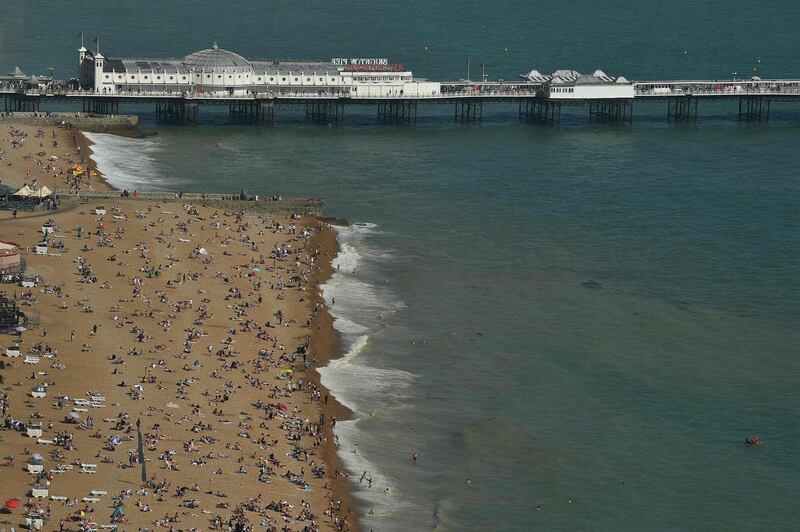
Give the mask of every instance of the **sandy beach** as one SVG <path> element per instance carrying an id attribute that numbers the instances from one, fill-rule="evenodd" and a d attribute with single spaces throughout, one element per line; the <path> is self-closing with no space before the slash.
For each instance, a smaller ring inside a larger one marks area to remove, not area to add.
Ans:
<path id="1" fill-rule="evenodd" d="M 97 168 L 92 158 L 91 142 L 80 131 L 68 127 L 36 126 L 2 122 L 0 126 L 0 185 L 5 184 L 18 187 L 34 181 L 49 188 L 89 190 L 113 190 Z M 75 165 L 80 165 L 84 171 L 83 175 L 75 176 L 73 172 Z"/>
<path id="2" fill-rule="evenodd" d="M 319 383 L 317 368 L 338 352 L 338 339 L 317 288 L 331 273 L 330 262 L 336 252 L 335 232 L 315 217 L 273 217 L 241 212 L 234 201 L 225 209 L 182 202 L 121 198 L 110 201 L 65 201 L 59 210 L 17 214 L 0 210 L 0 239 L 19 243 L 29 272 L 41 278 L 33 289 L 8 284 L 0 286 L 34 322 L 21 336 L 1 335 L 3 430 L 0 435 L 3 460 L 0 502 L 17 498 L 21 506 L 0 517 L 0 528 L 25 525 L 25 513 L 42 513 L 45 530 L 86 530 L 116 527 L 120 530 L 357 530 L 355 514 L 336 452 L 332 426 L 348 414 Z M 72 184 L 69 169 L 91 150 L 82 134 L 62 128 L 9 127 L 2 133 L 0 179 L 19 185 L 35 178 L 42 184 L 64 188 Z M 41 256 L 32 252 L 47 218 L 56 224 L 50 240 L 64 245 Z M 80 189 L 110 187 L 99 175 L 76 184 Z"/>

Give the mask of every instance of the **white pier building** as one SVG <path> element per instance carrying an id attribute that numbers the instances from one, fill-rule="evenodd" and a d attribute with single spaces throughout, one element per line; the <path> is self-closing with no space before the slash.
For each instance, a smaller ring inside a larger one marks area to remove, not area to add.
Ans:
<path id="1" fill-rule="evenodd" d="M 101 94 L 166 93 L 225 97 L 254 95 L 295 94 L 299 97 L 314 94 L 323 94 L 359 98 L 434 97 L 440 93 L 440 83 L 414 78 L 412 72 L 383 58 L 334 58 L 330 62 L 312 61 L 292 61 L 257 59 L 249 60 L 233 52 L 221 49 L 215 42 L 211 48 L 194 52 L 180 59 L 114 59 L 104 57 L 99 51 L 93 52 L 81 46 L 79 50 L 81 88 Z"/>
<path id="2" fill-rule="evenodd" d="M 634 84 L 623 76 L 611 77 L 599 69 L 588 75 L 580 73 L 574 70 L 557 70 L 549 75 L 543 75 L 535 70 L 521 76 L 524 80 L 541 83 L 541 96 L 553 100 L 593 100 L 616 99 L 633 99 L 635 95 Z"/>

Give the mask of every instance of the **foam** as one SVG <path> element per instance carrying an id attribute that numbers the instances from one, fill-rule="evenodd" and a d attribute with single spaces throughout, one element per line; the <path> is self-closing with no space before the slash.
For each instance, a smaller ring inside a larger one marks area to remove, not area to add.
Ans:
<path id="1" fill-rule="evenodd" d="M 352 472 L 351 479 L 356 487 L 362 472 L 366 470 L 373 480 L 372 488 L 367 490 L 364 484 L 357 492 L 358 497 L 368 502 L 374 513 L 368 518 L 382 521 L 410 506 L 391 479 L 380 471 L 376 464 L 364 457 L 365 447 L 370 447 L 371 435 L 359 429 L 359 421 L 377 412 L 384 413 L 397 405 L 397 401 L 405 396 L 415 378 L 413 374 L 402 370 L 369 366 L 368 353 L 374 338 L 386 326 L 385 317 L 406 306 L 393 295 L 388 287 L 368 282 L 370 264 L 385 258 L 387 254 L 371 247 L 364 241 L 369 235 L 379 232 L 376 224 L 360 223 L 345 227 L 336 226 L 340 251 L 331 263 L 337 270 L 321 288 L 322 295 L 334 320 L 333 326 L 340 332 L 347 347 L 342 357 L 332 360 L 324 367 L 318 369 L 321 381 L 341 403 L 354 412 L 355 419 L 337 422 L 336 433 L 340 444 L 338 454 L 346 468 Z M 359 441 L 364 444 L 358 453 L 352 452 Z"/>
<path id="2" fill-rule="evenodd" d="M 161 150 L 160 144 L 155 138 L 147 138 L 137 139 L 102 133 L 85 133 L 86 137 L 93 143 L 91 147 L 93 153 L 92 157 L 101 173 L 112 186 L 122 189 L 151 189 L 158 188 L 162 181 L 158 175 L 155 155 Z"/>

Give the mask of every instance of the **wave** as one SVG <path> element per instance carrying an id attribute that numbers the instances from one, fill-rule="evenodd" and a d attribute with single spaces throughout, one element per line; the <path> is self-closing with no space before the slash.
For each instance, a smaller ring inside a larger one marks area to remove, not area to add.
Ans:
<path id="1" fill-rule="evenodd" d="M 346 353 L 319 370 L 321 381 L 338 401 L 354 412 L 354 419 L 337 422 L 336 435 L 339 442 L 339 456 L 357 488 L 356 496 L 369 503 L 372 514 L 363 518 L 384 519 L 409 506 L 391 477 L 381 471 L 379 461 L 382 446 L 381 438 L 361 428 L 362 422 L 376 415 L 385 415 L 394 408 L 410 388 L 415 376 L 409 372 L 370 365 L 369 349 L 387 326 L 387 318 L 394 312 L 406 306 L 384 284 L 371 282 L 376 262 L 386 258 L 386 252 L 370 246 L 365 240 L 368 236 L 380 232 L 375 224 L 360 223 L 345 227 L 336 226 L 339 252 L 332 262 L 336 271 L 320 290 L 334 319 L 334 327 L 341 333 Z M 367 488 L 367 481 L 359 482 L 365 471 L 372 480 L 372 488 Z"/>
<path id="2" fill-rule="evenodd" d="M 161 151 L 161 145 L 159 141 L 151 137 L 138 139 L 108 134 L 87 132 L 83 134 L 92 142 L 92 158 L 107 181 L 113 186 L 120 189 L 157 189 L 162 181 L 158 176 L 156 160 L 156 154 Z"/>

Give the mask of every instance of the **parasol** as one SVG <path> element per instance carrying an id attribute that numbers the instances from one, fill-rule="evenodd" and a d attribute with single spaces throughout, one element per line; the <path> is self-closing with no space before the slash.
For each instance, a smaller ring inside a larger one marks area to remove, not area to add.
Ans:
<path id="1" fill-rule="evenodd" d="M 9 499 L 5 502 L 5 506 L 10 509 L 14 509 L 19 507 L 21 502 L 19 499 L 17 499 L 11 498 L 13 499 Z"/>

